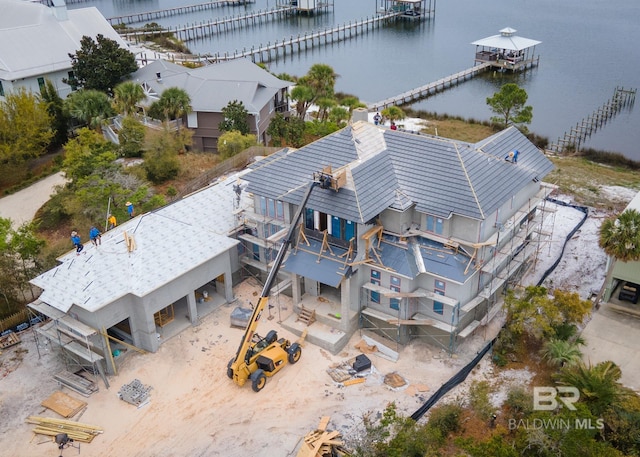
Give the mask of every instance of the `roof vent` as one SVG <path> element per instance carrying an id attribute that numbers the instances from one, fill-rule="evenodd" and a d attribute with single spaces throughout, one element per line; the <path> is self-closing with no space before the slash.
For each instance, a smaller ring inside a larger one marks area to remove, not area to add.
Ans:
<path id="1" fill-rule="evenodd" d="M 161 72 L 156 72 L 156 78 L 158 82 L 161 82 L 162 80 L 161 76 Z"/>

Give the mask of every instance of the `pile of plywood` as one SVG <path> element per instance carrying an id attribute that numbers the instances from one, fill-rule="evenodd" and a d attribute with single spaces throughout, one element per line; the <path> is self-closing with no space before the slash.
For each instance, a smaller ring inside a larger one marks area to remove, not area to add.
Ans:
<path id="1" fill-rule="evenodd" d="M 72 417 L 82 410 L 87 406 L 87 402 L 76 399 L 60 391 L 55 392 L 41 403 L 41 405 L 59 414 L 64 418 L 68 418 Z"/>
<path id="2" fill-rule="evenodd" d="M 8 347 L 12 346 L 21 342 L 19 336 L 15 333 L 12 332 L 0 337 L 0 349 L 8 348 Z"/>
<path id="3" fill-rule="evenodd" d="M 327 426 L 330 418 L 327 416 L 321 418 L 320 424 L 317 429 L 309 433 L 305 437 L 296 457 L 347 457 L 350 455 L 343 447 L 344 444 L 338 431 L 327 431 Z"/>
<path id="4" fill-rule="evenodd" d="M 79 442 L 90 443 L 96 435 L 103 433 L 101 427 L 80 423 L 74 421 L 52 418 L 36 416 L 29 416 L 26 423 L 35 424 L 34 433 L 54 437 L 59 434 L 66 433 L 69 438 Z"/>

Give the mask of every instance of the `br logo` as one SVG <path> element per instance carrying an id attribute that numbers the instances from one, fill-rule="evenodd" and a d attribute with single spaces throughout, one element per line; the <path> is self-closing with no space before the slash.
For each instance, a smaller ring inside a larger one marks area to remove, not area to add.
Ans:
<path id="1" fill-rule="evenodd" d="M 558 400 L 571 411 L 575 411 L 577 409 L 574 405 L 579 399 L 580 395 L 579 391 L 576 387 L 568 386 L 560 386 L 556 387 L 533 387 L 533 410 L 555 410 L 558 406 Z"/>

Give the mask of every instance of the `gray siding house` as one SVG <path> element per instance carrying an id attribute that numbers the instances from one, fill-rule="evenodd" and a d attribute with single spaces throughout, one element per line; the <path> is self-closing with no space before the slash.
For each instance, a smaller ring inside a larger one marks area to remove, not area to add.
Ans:
<path id="1" fill-rule="evenodd" d="M 39 93 L 47 78 L 51 81 L 61 97 L 66 98 L 74 89 L 62 81 L 69 78 L 72 69 L 70 55 L 80 49 L 80 42 L 83 36 L 89 36 L 95 39 L 98 33 L 114 41 L 127 50 L 127 45 L 96 8 L 92 7 L 67 10 L 64 0 L 53 0 L 53 6 L 49 7 L 39 3 L 19 0 L 2 0 L 0 19 L 0 65 L 0 100 L 8 93 L 23 88 L 34 93 Z"/>
<path id="2" fill-rule="evenodd" d="M 150 63 L 131 75 L 130 79 L 140 84 L 146 92 L 148 105 L 159 99 L 163 91 L 172 87 L 177 87 L 186 91 L 191 98 L 192 112 L 186 116 L 186 126 L 193 130 L 193 145 L 195 149 L 206 152 L 216 152 L 220 131 L 218 126 L 223 119 L 222 109 L 235 100 L 242 102 L 248 113 L 247 120 L 251 133 L 257 136 L 258 141 L 266 145 L 269 140 L 266 131 L 274 115 L 279 112 L 284 114 L 288 113 L 287 89 L 293 83 L 281 80 L 247 59 L 237 59 L 226 62 L 209 65 L 193 69 L 161 60 Z"/>
<path id="3" fill-rule="evenodd" d="M 329 340 L 309 327 L 307 339 L 334 352 L 341 349 L 358 326 L 367 327 L 403 344 L 416 337 L 427 337 L 453 352 L 457 339 L 467 337 L 499 311 L 497 296 L 535 250 L 535 229 L 540 219 L 539 203 L 553 190 L 541 180 L 554 168 L 551 162 L 513 126 L 475 144 L 443 138 L 385 129 L 366 122 L 357 123 L 297 150 L 284 149 L 256 163 L 244 178 L 249 183 L 247 190 L 254 195 L 254 212 L 245 215 L 251 230 L 240 236 L 248 254 L 240 258 L 246 265 L 266 272 L 291 217 L 313 175 L 320 171 L 330 172 L 341 184 L 338 190 L 315 188 L 305 209 L 303 222 L 281 269 L 281 290 L 290 285 L 295 307 L 315 310 L 316 319 L 334 329 Z M 290 322 L 293 331 L 301 329 Z"/>

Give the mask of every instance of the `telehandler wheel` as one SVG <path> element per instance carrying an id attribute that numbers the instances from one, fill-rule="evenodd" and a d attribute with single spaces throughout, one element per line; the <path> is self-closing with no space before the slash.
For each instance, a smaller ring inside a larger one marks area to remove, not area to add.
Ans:
<path id="1" fill-rule="evenodd" d="M 265 339 L 267 342 L 267 344 L 271 344 L 278 340 L 277 332 L 274 330 L 272 330 L 268 332 L 265 338 Z"/>
<path id="2" fill-rule="evenodd" d="M 299 344 L 297 343 L 293 343 L 288 350 L 288 360 L 290 364 L 294 364 L 300 359 L 301 355 L 301 348 Z"/>
<path id="3" fill-rule="evenodd" d="M 257 369 L 251 376 L 252 385 L 252 389 L 256 392 L 258 392 L 263 389 L 266 384 L 266 375 L 265 375 L 263 370 L 261 369 Z"/>
<path id="4" fill-rule="evenodd" d="M 234 358 L 231 358 L 228 363 L 227 366 L 227 376 L 231 379 L 233 379 L 233 371 L 231 368 L 232 363 L 234 362 Z"/>

